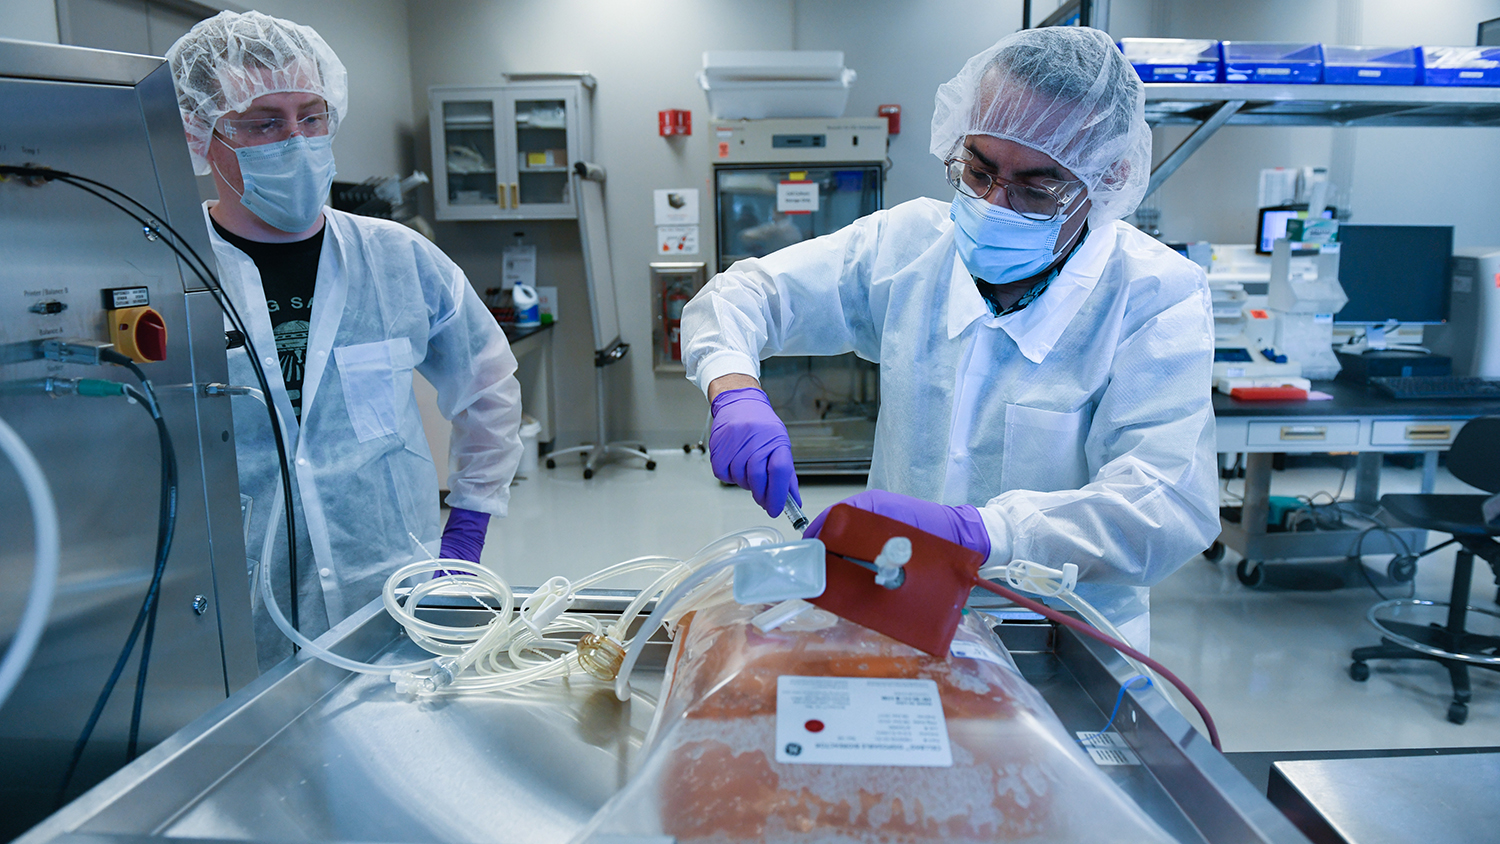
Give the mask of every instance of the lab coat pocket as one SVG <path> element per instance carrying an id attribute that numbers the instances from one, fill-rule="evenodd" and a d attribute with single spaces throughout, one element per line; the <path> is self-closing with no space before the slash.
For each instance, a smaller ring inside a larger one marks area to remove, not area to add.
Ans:
<path id="1" fill-rule="evenodd" d="M 399 411 L 410 393 L 413 356 L 410 341 L 403 336 L 384 341 L 340 347 L 334 350 L 349 418 L 358 441 L 362 443 L 381 437 L 396 434 L 398 430 Z"/>
<path id="2" fill-rule="evenodd" d="M 1090 404 L 1072 412 L 1058 412 L 1009 403 L 1006 407 L 1002 483 L 1005 490 L 1028 490 L 1045 492 L 1082 488 L 1090 479 L 1085 452 L 1085 442 L 1092 409 Z"/>

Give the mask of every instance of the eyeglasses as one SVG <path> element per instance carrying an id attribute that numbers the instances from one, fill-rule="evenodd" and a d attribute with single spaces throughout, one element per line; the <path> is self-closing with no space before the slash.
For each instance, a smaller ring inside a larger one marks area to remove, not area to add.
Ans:
<path id="1" fill-rule="evenodd" d="M 1003 179 L 997 175 L 974 167 L 972 154 L 966 149 L 961 148 L 955 157 L 946 160 L 946 174 L 948 182 L 964 195 L 977 199 L 985 199 L 998 184 L 1003 188 L 1010 208 L 1029 220 L 1052 221 L 1076 200 L 1085 187 L 1082 181 L 1064 181 L 1042 179 L 1032 185 Z"/>
<path id="2" fill-rule="evenodd" d="M 329 111 L 302 116 L 295 121 L 280 116 L 231 120 L 225 118 L 219 121 L 218 134 L 243 146 L 256 146 L 284 141 L 297 134 L 309 137 L 329 135 L 332 115 Z"/>

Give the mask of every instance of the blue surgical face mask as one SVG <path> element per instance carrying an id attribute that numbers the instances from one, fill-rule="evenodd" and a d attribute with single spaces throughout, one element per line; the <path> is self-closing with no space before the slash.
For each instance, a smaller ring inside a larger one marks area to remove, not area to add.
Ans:
<path id="1" fill-rule="evenodd" d="M 311 228 L 324 208 L 336 172 L 330 135 L 311 137 L 296 135 L 282 142 L 234 149 L 243 181 L 242 205 L 270 226 L 287 233 L 299 233 Z"/>
<path id="2" fill-rule="evenodd" d="M 956 223 L 955 240 L 959 256 L 971 274 L 991 284 L 1004 284 L 1029 278 L 1049 266 L 1057 257 L 1055 248 L 1065 217 L 1049 221 L 1032 221 L 1010 209 L 956 192 L 949 216 Z"/>

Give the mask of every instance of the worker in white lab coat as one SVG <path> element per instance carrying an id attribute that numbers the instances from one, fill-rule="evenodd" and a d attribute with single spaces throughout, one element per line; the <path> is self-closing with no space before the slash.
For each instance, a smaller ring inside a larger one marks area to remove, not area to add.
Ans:
<path id="1" fill-rule="evenodd" d="M 301 633 L 314 638 L 378 595 L 387 576 L 400 565 L 439 551 L 441 557 L 478 562 L 490 516 L 506 515 L 509 484 L 520 461 L 520 395 L 515 360 L 502 333 L 460 269 L 430 242 L 400 224 L 336 211 L 325 206 L 334 171 L 331 141 L 347 110 L 347 73 L 329 46 L 310 28 L 257 13 L 224 12 L 197 25 L 168 51 L 192 157 L 200 175 L 213 174 L 220 199 L 204 206 L 222 288 L 238 309 L 261 360 L 251 360 L 244 342 L 231 340 L 230 377 L 236 385 L 255 386 L 254 365 L 262 368 L 283 427 L 293 480 L 297 531 L 297 622 Z M 235 433 L 250 572 L 265 563 L 284 610 L 292 603 L 278 458 L 266 409 L 246 399 L 235 399 Z M 438 481 L 411 385 L 417 371 L 437 387 L 439 411 L 453 422 L 450 516 L 440 535 Z M 257 646 L 263 669 L 292 653 L 290 644 L 274 627 L 254 590 Z"/>
<path id="2" fill-rule="evenodd" d="M 1121 220 L 1143 197 L 1151 160 L 1141 82 L 1106 34 L 1087 28 L 1058 27 L 1014 33 L 974 58 L 938 91 L 931 146 L 957 193 L 951 203 L 922 198 L 864 217 L 841 231 L 736 264 L 713 280 L 683 311 L 683 349 L 688 375 L 713 403 L 712 464 L 719 478 L 748 487 L 773 517 L 789 494 L 800 501 L 787 434 L 758 385 L 759 361 L 773 355 L 834 355 L 852 351 L 880 365 L 881 400 L 868 490 L 845 501 L 919 527 L 981 552 L 992 566 L 1020 559 L 1057 567 L 1070 562 L 1080 566 L 1079 594 L 1097 605 L 1141 649 L 1149 643 L 1148 588 L 1208 546 L 1218 534 L 1216 463 L 1211 403 L 1212 323 L 1208 291 L 1201 269 Z"/>

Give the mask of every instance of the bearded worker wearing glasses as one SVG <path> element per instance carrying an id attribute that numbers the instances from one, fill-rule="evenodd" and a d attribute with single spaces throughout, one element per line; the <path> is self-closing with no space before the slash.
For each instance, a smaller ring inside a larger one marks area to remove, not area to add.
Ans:
<path id="1" fill-rule="evenodd" d="M 499 327 L 458 267 L 430 242 L 398 223 L 340 212 L 325 206 L 335 171 L 332 141 L 349 102 L 346 70 L 315 30 L 255 12 L 224 12 L 195 26 L 167 52 L 196 172 L 214 177 L 219 199 L 203 206 L 223 289 L 239 311 L 261 360 L 251 360 L 244 339 L 228 335 L 231 383 L 249 386 L 259 383 L 251 366 L 261 366 L 280 417 L 294 488 L 297 557 L 295 601 L 292 597 L 279 461 L 266 409 L 249 397 L 234 399 L 235 438 L 251 574 L 264 564 L 279 601 L 303 634 L 312 639 L 381 594 L 385 579 L 396 567 L 431 553 L 478 563 L 490 517 L 506 515 L 509 485 L 520 460 L 520 394 L 514 357 Z M 411 387 L 417 370 L 437 388 L 438 408 L 453 424 L 450 516 L 441 531 L 437 476 Z M 292 653 L 291 645 L 273 625 L 257 590 L 252 591 L 258 655 L 263 670 Z"/>
<path id="2" fill-rule="evenodd" d="M 1219 533 L 1214 425 L 1211 403 L 1212 316 L 1204 274 L 1198 267 L 1123 221 L 1144 196 L 1152 157 L 1141 82 L 1106 33 L 1085 27 L 1057 27 L 1013 33 L 973 59 L 937 92 L 930 147 L 956 192 L 951 202 L 920 198 L 861 219 L 840 231 L 736 264 L 713 280 L 683 311 L 683 353 L 688 376 L 712 402 L 711 463 L 718 478 L 748 488 L 771 516 L 778 516 L 788 495 L 801 502 L 787 432 L 758 385 L 759 360 L 775 355 L 835 355 L 852 351 L 879 365 L 881 398 L 868 490 L 843 502 L 900 520 L 980 552 L 991 566 L 1019 560 L 1080 567 L 1078 594 L 1097 606 L 1138 649 L 1149 645 L 1148 588 L 1208 546 Z M 826 511 L 806 529 L 815 537 Z"/>

